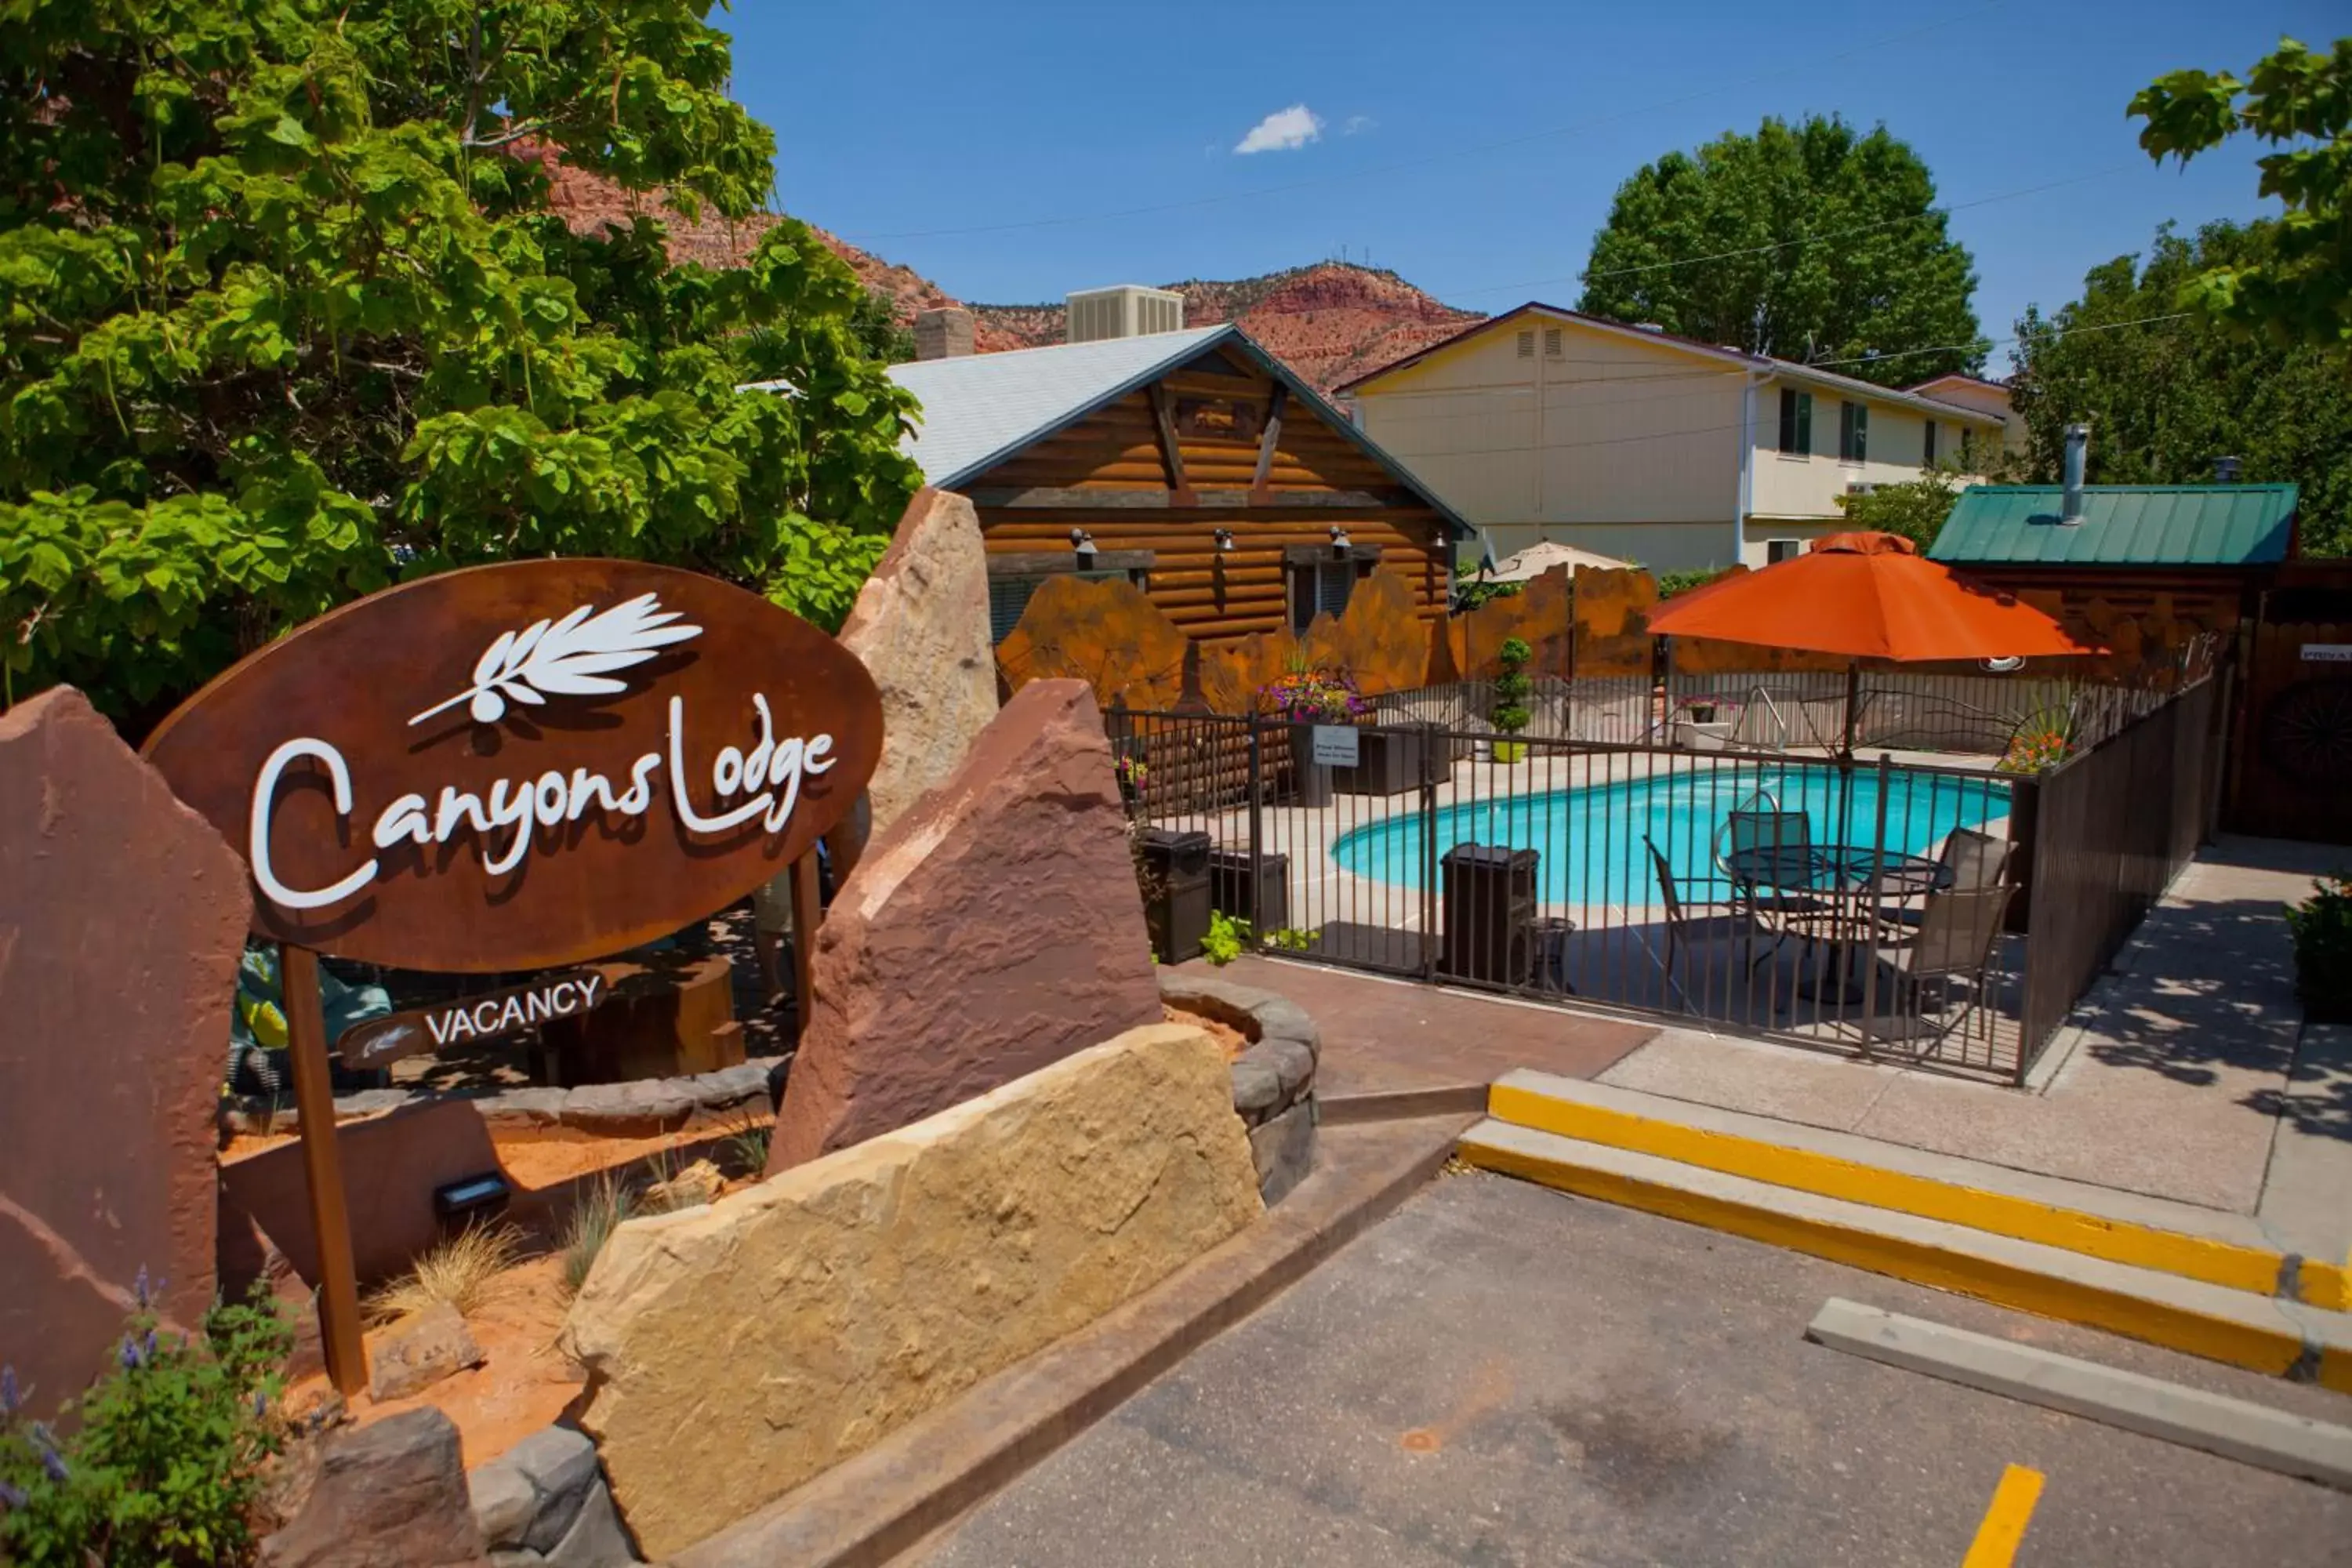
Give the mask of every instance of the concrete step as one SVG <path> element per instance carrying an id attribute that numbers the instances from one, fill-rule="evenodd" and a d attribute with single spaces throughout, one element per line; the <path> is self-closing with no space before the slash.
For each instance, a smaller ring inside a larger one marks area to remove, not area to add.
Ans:
<path id="1" fill-rule="evenodd" d="M 2352 1392 L 2352 1316 L 1896 1209 L 1839 1198 L 1637 1151 L 1531 1129 L 1488 1117 L 1463 1134 L 1457 1152 L 1472 1165 L 1542 1183 L 1570 1193 L 1664 1215 L 2053 1318 L 2080 1322 L 2202 1357 Z"/>
<path id="2" fill-rule="evenodd" d="M 2281 1245 L 2255 1217 L 1912 1148 L 1846 1132 L 1694 1103 L 1615 1086 L 1519 1070 L 1498 1080 L 1490 1090 L 1488 1114 L 1502 1122 L 1643 1153 L 1786 1188 L 1931 1219 L 2257 1295 L 2279 1295 L 2334 1311 L 2352 1306 L 2341 1257 L 2305 1258 Z"/>

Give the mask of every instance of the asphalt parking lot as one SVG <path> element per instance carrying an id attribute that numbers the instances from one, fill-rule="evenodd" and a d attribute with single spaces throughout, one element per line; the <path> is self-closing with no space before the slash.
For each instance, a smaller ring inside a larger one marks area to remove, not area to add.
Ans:
<path id="1" fill-rule="evenodd" d="M 1801 1334 L 1832 1295 L 2348 1424 L 2351 1400 L 1490 1174 L 1443 1177 L 1301 1283 L 1219 1338 L 914 1554 L 928 1568 L 1154 1568 L 1198 1565 L 1420 1568 L 1423 1565 L 1958 1565 L 1967 1561 L 2007 1467 L 2026 1467 L 2044 1478 L 2014 1562 L 2024 1565 L 2339 1565 L 2352 1560 L 2352 1496 L 1815 1346 Z"/>

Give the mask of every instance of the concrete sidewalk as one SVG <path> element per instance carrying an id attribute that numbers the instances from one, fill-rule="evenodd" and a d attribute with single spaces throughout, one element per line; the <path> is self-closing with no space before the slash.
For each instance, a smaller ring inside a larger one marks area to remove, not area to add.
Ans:
<path id="1" fill-rule="evenodd" d="M 2207 848 L 2176 882 L 2044 1055 L 2023 1092 L 1900 1068 L 1829 1058 L 1782 1047 L 1671 1028 L 1601 1073 L 1600 1081 L 1689 1101 L 1839 1130 L 1903 1145 L 2247 1215 L 2344 1227 L 2352 1206 L 2352 1050 L 2332 1031 L 2302 1032 L 2282 905 L 2308 893 L 2313 877 L 2352 858 L 2323 846 L 2229 837 Z"/>

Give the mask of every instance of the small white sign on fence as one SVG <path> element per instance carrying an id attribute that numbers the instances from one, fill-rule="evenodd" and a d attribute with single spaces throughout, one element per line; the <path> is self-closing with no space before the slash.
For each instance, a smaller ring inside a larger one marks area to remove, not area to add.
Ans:
<path id="1" fill-rule="evenodd" d="M 2304 662 L 2352 663 L 2352 644 L 2334 644 L 2306 643 L 2300 645 L 2300 658 Z"/>
<path id="2" fill-rule="evenodd" d="M 1357 727 L 1346 725 L 1317 725 L 1312 727 L 1312 761 L 1315 764 L 1354 768 L 1360 764 L 1360 734 Z"/>

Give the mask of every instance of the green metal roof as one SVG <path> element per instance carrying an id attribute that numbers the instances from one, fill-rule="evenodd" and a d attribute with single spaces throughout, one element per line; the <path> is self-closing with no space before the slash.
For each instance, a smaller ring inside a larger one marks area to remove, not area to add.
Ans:
<path id="1" fill-rule="evenodd" d="M 2294 484 L 2086 485 L 2080 524 L 2059 523 L 2063 491 L 2057 486 L 1971 486 L 1962 493 L 1928 553 L 1933 560 L 1952 563 L 2242 566 L 2278 563 L 2286 553 L 2299 491 Z"/>

